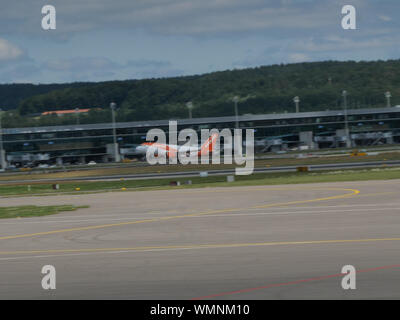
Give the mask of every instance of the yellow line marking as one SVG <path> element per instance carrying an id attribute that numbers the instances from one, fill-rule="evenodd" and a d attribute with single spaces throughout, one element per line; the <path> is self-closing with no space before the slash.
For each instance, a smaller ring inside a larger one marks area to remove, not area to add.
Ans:
<path id="1" fill-rule="evenodd" d="M 308 200 L 304 200 L 291 202 L 277 204 L 276 206 L 285 206 L 295 204 L 302 204 L 306 203 L 323 201 L 339 199 L 350 197 L 355 195 L 359 195 L 360 191 L 355 189 L 341 189 L 339 190 L 351 191 L 352 191 L 352 193 L 343 195 L 333 196 L 324 198 L 320 198 Z M 260 206 L 255 206 L 248 208 L 250 209 L 267 208 L 270 206 L 266 205 L 262 205 Z M 337 190 L 339 189 L 329 189 L 332 190 Z M 273 203 L 271 206 L 275 206 Z"/>
<path id="2" fill-rule="evenodd" d="M 361 195 L 359 196 L 362 197 L 366 197 L 373 196 L 382 195 L 395 194 L 398 192 L 382 192 L 378 193 L 364 193 Z"/>
<path id="3" fill-rule="evenodd" d="M 171 191 L 175 191 L 179 190 L 180 193 L 187 194 L 211 193 L 228 193 L 232 192 L 255 191 L 282 191 L 293 190 L 298 191 L 300 187 L 293 186 L 295 187 L 282 187 L 262 186 L 256 187 L 258 186 L 254 186 L 248 185 L 250 186 L 240 186 L 218 187 L 202 188 L 186 189 L 182 189 L 168 190 Z M 340 190 L 338 191 L 347 190 L 351 190 L 353 189 L 333 188 L 335 187 L 330 188 L 324 187 L 323 190 Z M 315 190 L 315 187 L 311 186 L 302 186 L 301 190 Z M 160 191 L 158 190 L 150 190 L 153 191 Z"/>
<path id="4" fill-rule="evenodd" d="M 42 232 L 9 236 L 0 237 L 0 240 L 5 240 L 31 237 L 55 234 L 77 231 L 83 231 L 100 229 L 121 226 L 131 225 L 144 223 L 157 222 L 168 220 L 190 217 L 214 214 L 218 213 L 235 212 L 248 209 L 268 208 L 280 206 L 284 206 L 314 202 L 346 198 L 358 195 L 361 191 L 354 189 L 329 189 L 332 190 L 339 190 L 350 191 L 352 192 L 340 195 L 322 198 L 307 200 L 294 201 L 281 203 L 276 203 L 246 208 L 234 208 L 215 210 L 189 214 L 170 216 L 141 220 L 110 224 L 98 225 L 83 227 L 72 228 Z"/>
<path id="5" fill-rule="evenodd" d="M 214 248 L 229 248 L 252 247 L 277 246 L 278 245 L 296 245 L 319 244 L 330 244 L 353 243 L 379 242 L 388 241 L 400 241 L 400 238 L 378 238 L 372 239 L 360 239 L 338 240 L 327 240 L 305 241 L 268 242 L 256 243 L 219 244 L 209 244 L 187 245 L 154 246 L 131 247 L 123 248 L 99 248 L 77 249 L 34 250 L 28 251 L 0 251 L 0 255 L 36 254 L 44 254 L 48 253 L 52 254 L 57 253 L 84 253 L 103 252 L 134 251 L 164 250 L 175 249 L 191 249 Z"/>

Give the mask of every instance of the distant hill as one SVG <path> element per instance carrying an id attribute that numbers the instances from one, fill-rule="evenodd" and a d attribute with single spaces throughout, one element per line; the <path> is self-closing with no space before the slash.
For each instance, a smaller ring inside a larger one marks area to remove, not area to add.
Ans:
<path id="1" fill-rule="evenodd" d="M 392 104 L 400 104 L 400 60 L 357 62 L 341 62 L 333 61 L 266 66 L 255 68 L 217 72 L 201 75 L 159 79 L 114 81 L 95 83 L 81 83 L 54 85 L 0 85 L 0 100 L 2 105 L 11 108 L 17 108 L 20 115 L 24 116 L 45 111 L 79 108 L 103 108 L 104 111 L 95 110 L 81 120 L 84 123 L 109 121 L 109 104 L 112 100 L 119 105 L 118 121 L 181 118 L 187 117 L 186 101 L 194 101 L 193 117 L 218 116 L 232 115 L 233 111 L 231 99 L 235 94 L 243 98 L 239 105 L 240 114 L 253 113 L 294 112 L 293 96 L 299 96 L 301 100 L 300 105 L 301 111 L 336 109 L 341 108 L 341 91 L 347 89 L 349 108 L 368 107 L 381 107 L 385 105 L 384 91 L 392 91 Z M 66 118 L 58 121 L 64 123 L 74 120 Z M 47 122 L 42 119 L 39 123 Z"/>
<path id="2" fill-rule="evenodd" d="M 78 87 L 84 85 L 91 85 L 87 83 L 73 83 L 71 84 L 49 84 L 44 85 L 24 84 L 0 84 L 0 107 L 5 110 L 16 109 L 20 104 L 23 100 L 37 95 L 44 94 L 52 91 L 66 88 L 71 87 Z"/>

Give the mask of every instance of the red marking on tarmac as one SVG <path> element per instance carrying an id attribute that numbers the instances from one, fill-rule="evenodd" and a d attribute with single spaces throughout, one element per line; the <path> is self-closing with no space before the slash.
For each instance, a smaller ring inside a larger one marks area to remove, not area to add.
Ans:
<path id="1" fill-rule="evenodd" d="M 346 274 L 340 273 L 336 274 L 317 277 L 299 280 L 283 283 L 272 284 L 253 288 L 244 289 L 228 292 L 219 293 L 201 297 L 190 299 L 193 300 L 197 300 L 210 299 L 223 296 L 250 292 L 270 288 L 284 286 L 297 284 L 315 281 L 327 279 L 332 278 L 345 276 Z M 392 265 L 390 266 L 385 266 L 367 269 L 357 270 L 356 273 L 362 273 L 375 271 L 380 270 L 396 268 L 400 268 L 400 265 Z"/>

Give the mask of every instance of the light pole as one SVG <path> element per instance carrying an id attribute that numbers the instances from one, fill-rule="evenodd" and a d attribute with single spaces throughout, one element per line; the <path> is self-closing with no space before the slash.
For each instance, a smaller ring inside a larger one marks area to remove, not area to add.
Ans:
<path id="1" fill-rule="evenodd" d="M 387 100 L 387 107 L 390 108 L 391 106 L 391 100 L 390 100 L 392 96 L 390 92 L 391 91 L 387 91 L 386 93 L 385 91 L 385 96 Z"/>
<path id="2" fill-rule="evenodd" d="M 189 114 L 189 119 L 192 119 L 192 114 L 193 104 L 191 101 L 186 103 L 186 107 L 188 108 Z"/>
<path id="3" fill-rule="evenodd" d="M 0 162 L 2 170 L 5 170 L 6 168 L 6 164 L 5 153 L 3 145 L 3 131 L 1 121 L 2 123 L 2 110 L 0 107 Z"/>
<path id="4" fill-rule="evenodd" d="M 346 144 L 347 148 L 351 148 L 352 146 L 351 138 L 350 136 L 348 120 L 347 107 L 347 91 L 345 90 L 344 89 L 342 93 L 344 105 L 344 114 L 345 126 L 346 140 Z"/>
<path id="5" fill-rule="evenodd" d="M 80 113 L 80 109 L 78 108 L 76 108 L 75 111 L 77 119 L 77 125 L 81 124 L 80 123 L 80 118 L 79 120 Z"/>
<path id="6" fill-rule="evenodd" d="M 110 106 L 112 114 L 112 120 L 113 136 L 114 154 L 115 163 L 116 162 L 120 162 L 120 158 L 117 141 L 116 132 L 116 126 L 115 115 L 116 103 L 112 102 L 111 104 L 110 102 Z"/>
<path id="7" fill-rule="evenodd" d="M 235 113 L 235 125 L 236 129 L 239 129 L 239 123 L 238 106 L 239 98 L 238 96 L 234 96 L 233 98 Z"/>
<path id="8" fill-rule="evenodd" d="M 296 113 L 299 113 L 299 104 L 300 100 L 298 96 L 297 96 L 293 98 L 293 102 L 295 103 L 296 111 Z"/>

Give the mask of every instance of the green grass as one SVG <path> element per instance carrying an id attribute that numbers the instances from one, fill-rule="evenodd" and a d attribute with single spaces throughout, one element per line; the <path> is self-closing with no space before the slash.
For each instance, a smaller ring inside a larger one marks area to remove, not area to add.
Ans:
<path id="1" fill-rule="evenodd" d="M 58 170 L 55 173 L 53 169 L 27 171 L 13 174 L 0 174 L 0 181 L 29 180 L 54 179 L 91 177 L 102 176 L 125 175 L 153 173 L 170 173 L 184 171 L 205 171 L 225 169 L 232 169 L 236 168 L 236 164 L 206 165 L 156 165 L 152 166 L 145 164 L 117 164 L 106 168 L 86 167 L 80 169 L 76 168 L 70 168 L 63 171 Z M 376 155 L 352 157 L 348 154 L 344 156 L 336 156 L 308 158 L 301 159 L 295 158 L 285 158 L 263 159 L 255 160 L 255 168 L 287 166 L 298 166 L 337 163 L 357 162 L 380 161 L 400 160 L 400 152 L 390 152 Z"/>
<path id="2" fill-rule="evenodd" d="M 26 206 L 4 207 L 0 207 L 0 219 L 12 218 L 33 217 L 43 216 L 56 214 L 60 212 L 69 211 L 74 211 L 80 208 L 86 208 L 89 206 L 79 206 L 79 207 L 71 205 L 49 206 L 37 206 L 29 205 L 31 206 Z"/>
<path id="3" fill-rule="evenodd" d="M 248 176 L 235 176 L 235 182 L 231 183 L 226 182 L 226 176 L 211 176 L 204 178 L 200 177 L 184 178 L 170 178 L 139 180 L 99 181 L 91 182 L 86 181 L 78 182 L 60 183 L 60 190 L 52 190 L 51 184 L 32 184 L 29 189 L 28 184 L 16 185 L 4 185 L 0 186 L 0 196 L 31 195 L 43 195 L 65 193 L 79 193 L 114 191 L 120 191 L 124 188 L 130 191 L 137 190 L 147 190 L 170 189 L 188 188 L 230 186 L 263 185 L 295 184 L 306 183 L 336 182 L 349 181 L 378 180 L 400 179 L 400 168 L 381 167 L 374 169 L 369 169 L 325 171 L 308 172 L 302 173 L 297 172 L 285 173 L 261 173 Z M 168 185 L 172 180 L 181 182 L 181 186 L 177 187 L 172 187 Z M 189 180 L 193 181 L 191 185 L 185 184 Z M 76 188 L 81 188 L 77 192 Z"/>

